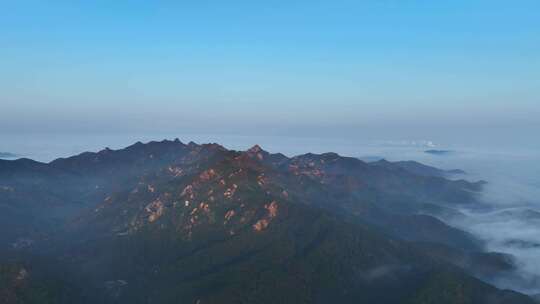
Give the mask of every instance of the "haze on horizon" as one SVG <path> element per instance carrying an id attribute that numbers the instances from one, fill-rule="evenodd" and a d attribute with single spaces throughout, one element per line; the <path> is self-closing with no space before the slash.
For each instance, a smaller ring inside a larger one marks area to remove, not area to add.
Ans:
<path id="1" fill-rule="evenodd" d="M 426 136 L 440 132 L 461 133 L 465 130 L 498 130 L 509 135 L 526 130 L 532 134 L 539 130 L 540 100 L 540 3 L 536 1 L 460 1 L 450 2 L 398 1 L 270 1 L 263 4 L 246 1 L 150 2 L 134 1 L 76 3 L 69 1 L 6 1 L 1 4 L 0 15 L 0 128 L 3 133 L 32 132 L 140 132 L 171 131 L 244 134 L 343 133 L 379 129 L 385 134 L 402 133 Z"/>

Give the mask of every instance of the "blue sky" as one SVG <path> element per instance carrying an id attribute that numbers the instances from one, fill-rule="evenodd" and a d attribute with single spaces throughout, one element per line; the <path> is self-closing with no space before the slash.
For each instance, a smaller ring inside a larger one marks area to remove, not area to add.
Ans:
<path id="1" fill-rule="evenodd" d="M 255 125 L 262 132 L 292 128 L 299 130 L 328 129 L 337 131 L 361 128 L 444 128 L 460 126 L 496 128 L 540 126 L 540 1 L 534 1 L 309 1 L 20 1 L 0 2 L 0 129 L 7 131 L 135 131 L 254 132 Z"/>

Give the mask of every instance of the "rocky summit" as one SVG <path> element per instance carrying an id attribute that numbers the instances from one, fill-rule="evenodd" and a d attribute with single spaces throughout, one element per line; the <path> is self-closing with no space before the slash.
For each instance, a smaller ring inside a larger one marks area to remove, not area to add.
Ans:
<path id="1" fill-rule="evenodd" d="M 390 303 L 424 304 L 433 303 L 506 303 L 510 304 L 535 303 L 529 296 L 492 286 L 495 277 L 512 273 L 514 266 L 510 256 L 485 251 L 483 241 L 440 220 L 449 216 L 460 216 L 458 206 L 476 204 L 485 182 L 447 179 L 448 175 L 465 174 L 458 170 L 445 171 L 414 162 L 363 161 L 334 153 L 306 154 L 293 157 L 268 152 L 256 145 L 245 151 L 229 150 L 218 144 L 200 144 L 166 140 L 161 142 L 137 143 L 120 150 L 105 149 L 43 163 L 26 159 L 0 160 L 0 286 L 0 302 L 7 303 Z"/>

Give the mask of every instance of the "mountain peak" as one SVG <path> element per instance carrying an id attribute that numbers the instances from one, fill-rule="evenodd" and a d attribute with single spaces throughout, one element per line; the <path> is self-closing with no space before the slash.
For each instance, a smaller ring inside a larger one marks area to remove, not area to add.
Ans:
<path id="1" fill-rule="evenodd" d="M 255 145 L 248 149 L 247 152 L 254 153 L 259 153 L 263 151 L 265 151 L 257 144 L 255 144 Z"/>

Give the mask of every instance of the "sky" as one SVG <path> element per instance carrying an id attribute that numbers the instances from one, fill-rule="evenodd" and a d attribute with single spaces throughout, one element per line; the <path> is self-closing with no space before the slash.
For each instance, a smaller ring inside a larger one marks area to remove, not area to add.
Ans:
<path id="1" fill-rule="evenodd" d="M 29 1 L 0 1 L 0 133 L 35 132 L 194 132 L 244 134 L 334 134 L 365 131 L 374 132 L 432 135 L 442 132 L 460 134 L 477 130 L 510 136 L 529 130 L 534 135 L 540 128 L 540 2 L 535 0 L 501 1 L 432 1 L 408 0 L 338 1 Z"/>

